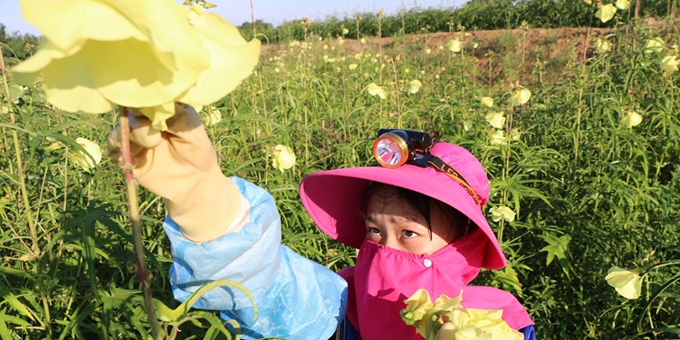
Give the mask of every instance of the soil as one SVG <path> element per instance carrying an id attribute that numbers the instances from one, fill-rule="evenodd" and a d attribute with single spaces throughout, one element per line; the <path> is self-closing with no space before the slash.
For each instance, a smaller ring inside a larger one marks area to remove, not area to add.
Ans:
<path id="1" fill-rule="evenodd" d="M 486 82 L 513 82 L 519 80 L 530 83 L 538 80 L 533 72 L 536 62 L 541 62 L 546 76 L 558 81 L 566 68 L 587 62 L 594 55 L 593 42 L 596 38 L 605 39 L 612 43 L 633 31 L 632 25 L 616 29 L 610 28 L 578 28 L 491 30 L 460 32 L 442 32 L 426 34 L 410 35 L 405 37 L 365 38 L 365 43 L 352 39 L 345 39 L 340 47 L 338 40 L 330 40 L 315 44 L 316 48 L 321 48 L 325 45 L 339 49 L 349 54 L 354 54 L 366 49 L 377 51 L 381 44 L 384 55 L 393 56 L 406 53 L 407 58 L 422 53 L 429 48 L 433 58 L 442 53 L 448 54 L 447 41 L 457 38 L 461 40 L 467 54 L 474 56 L 475 69 L 479 70 L 475 76 Z M 639 23 L 640 27 L 654 31 L 662 35 L 676 26 L 664 21 L 652 19 L 645 19 Z M 279 51 L 288 47 L 285 43 L 277 45 L 263 45 L 263 57 L 273 56 Z"/>

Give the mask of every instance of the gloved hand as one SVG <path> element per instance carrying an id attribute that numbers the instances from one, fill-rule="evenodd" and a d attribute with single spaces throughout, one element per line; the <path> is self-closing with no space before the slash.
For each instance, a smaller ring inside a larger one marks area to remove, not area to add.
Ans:
<path id="1" fill-rule="evenodd" d="M 189 240 L 199 243 L 207 242 L 232 230 L 237 223 L 233 223 L 242 202 L 242 197 L 237 187 L 228 177 L 224 176 L 219 167 L 215 151 L 194 109 L 190 106 L 177 103 L 175 107 L 176 114 L 167 121 L 168 130 L 160 131 L 151 126 L 151 122 L 138 111 L 134 110 L 130 116 L 130 142 L 134 176 L 140 185 L 165 199 L 165 204 L 170 216 L 180 227 L 180 232 Z M 118 125 L 108 136 L 108 155 L 121 166 L 122 163 L 120 128 Z"/>

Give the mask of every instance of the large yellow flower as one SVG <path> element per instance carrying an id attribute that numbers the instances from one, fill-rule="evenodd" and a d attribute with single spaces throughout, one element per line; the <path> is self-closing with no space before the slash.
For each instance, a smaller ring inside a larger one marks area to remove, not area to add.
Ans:
<path id="1" fill-rule="evenodd" d="M 667 73 L 672 73 L 678 70 L 678 66 L 679 62 L 676 60 L 676 56 L 672 55 L 671 55 L 664 57 L 660 63 L 662 71 L 666 72 Z"/>
<path id="2" fill-rule="evenodd" d="M 413 94 L 417 93 L 422 86 L 422 83 L 418 80 L 417 79 L 412 81 L 409 84 L 408 93 Z"/>
<path id="3" fill-rule="evenodd" d="M 76 141 L 86 152 L 86 153 L 79 150 L 74 150 L 71 154 L 71 158 L 74 163 L 78 165 L 86 171 L 89 171 L 95 167 L 101 161 L 102 157 L 100 146 L 96 143 L 87 139 L 83 138 L 77 138 Z"/>
<path id="4" fill-rule="evenodd" d="M 491 339 L 518 340 L 523 339 L 523 334 L 509 327 L 502 319 L 503 310 L 489 310 L 469 308 L 465 308 L 461 305 L 462 293 L 453 300 L 443 293 L 433 304 L 429 295 L 424 289 L 419 289 L 408 299 L 404 301 L 407 305 L 401 312 L 404 322 L 415 327 L 418 333 L 426 339 L 433 340 Z"/>
<path id="5" fill-rule="evenodd" d="M 511 104 L 514 106 L 522 105 L 528 102 L 532 94 L 531 91 L 525 88 L 520 87 L 513 91 L 511 98 Z"/>
<path id="6" fill-rule="evenodd" d="M 500 220 L 504 220 L 508 222 L 513 222 L 515 219 L 516 213 L 511 209 L 505 205 L 501 205 L 501 206 L 492 207 L 489 211 L 492 215 L 492 220 L 495 222 L 499 222 Z"/>
<path id="7" fill-rule="evenodd" d="M 458 37 L 454 38 L 456 39 L 448 40 L 447 42 L 447 46 L 451 52 L 456 53 L 461 52 L 462 48 L 462 43 Z"/>
<path id="8" fill-rule="evenodd" d="M 647 53 L 654 52 L 658 53 L 662 51 L 666 45 L 666 44 L 663 39 L 659 37 L 654 37 L 656 38 L 649 39 L 646 44 L 644 48 L 644 52 Z"/>
<path id="9" fill-rule="evenodd" d="M 247 44 L 234 27 L 215 15 L 194 15 L 188 19 L 184 7 L 169 0 L 20 0 L 25 19 L 40 29 L 44 37 L 43 45 L 34 56 L 12 69 L 16 82 L 30 84 L 42 73 L 45 92 L 50 103 L 63 110 L 74 112 L 104 113 L 118 105 L 139 108 L 152 120 L 156 128 L 165 129 L 165 120 L 174 114 L 174 101 L 184 101 L 192 105 L 204 105 L 212 103 L 228 93 L 251 73 L 259 54 L 259 40 Z"/>
<path id="10" fill-rule="evenodd" d="M 284 173 L 284 170 L 292 168 L 295 164 L 296 160 L 296 157 L 292 149 L 286 146 L 282 145 L 277 145 L 272 149 L 273 157 L 273 167 Z"/>
<path id="11" fill-rule="evenodd" d="M 642 120 L 642 116 L 636 112 L 631 110 L 628 110 L 621 120 L 623 124 L 627 127 L 631 128 L 640 124 Z"/>
<path id="12" fill-rule="evenodd" d="M 506 119 L 503 111 L 500 112 L 490 113 L 486 115 L 486 119 L 489 124 L 493 127 L 498 129 L 502 129 L 504 126 Z"/>
<path id="13" fill-rule="evenodd" d="M 370 83 L 366 88 L 369 94 L 373 96 L 377 96 L 384 100 L 386 99 L 386 93 L 384 89 L 380 86 L 374 83 Z"/>
<path id="14" fill-rule="evenodd" d="M 595 13 L 595 17 L 599 18 L 603 23 L 608 21 L 612 19 L 614 16 L 616 12 L 616 7 L 612 4 L 608 4 L 600 7 L 599 8 L 597 12 Z"/>
<path id="15" fill-rule="evenodd" d="M 480 101 L 483 106 L 489 107 L 493 107 L 494 103 L 493 98 L 489 97 L 482 97 L 480 100 Z"/>
<path id="16" fill-rule="evenodd" d="M 616 289 L 617 292 L 622 296 L 628 299 L 637 299 L 641 294 L 642 279 L 638 274 L 636 270 L 629 270 L 614 266 L 608 270 L 608 273 L 605 278 L 608 284 Z"/>

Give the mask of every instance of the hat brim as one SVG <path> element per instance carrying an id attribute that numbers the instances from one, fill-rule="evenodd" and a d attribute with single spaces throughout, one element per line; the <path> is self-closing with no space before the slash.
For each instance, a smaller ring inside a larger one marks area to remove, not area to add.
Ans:
<path id="1" fill-rule="evenodd" d="M 361 205 L 362 197 L 372 181 L 388 184 L 418 192 L 447 204 L 464 214 L 484 232 L 488 239 L 485 256 L 481 267 L 498 270 L 507 264 L 499 244 L 481 209 L 464 189 L 445 174 L 430 168 L 424 168 L 412 165 L 404 165 L 393 170 L 381 167 L 361 167 L 330 170 L 313 173 L 305 177 L 300 186 L 301 201 L 312 219 L 322 231 L 337 241 L 355 248 L 360 248 L 366 236 L 365 226 L 361 216 Z"/>

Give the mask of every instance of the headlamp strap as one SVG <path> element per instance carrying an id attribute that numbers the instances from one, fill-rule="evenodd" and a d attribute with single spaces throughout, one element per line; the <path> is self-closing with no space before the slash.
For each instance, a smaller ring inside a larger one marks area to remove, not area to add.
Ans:
<path id="1" fill-rule="evenodd" d="M 449 176 L 453 180 L 463 187 L 464 190 L 468 192 L 478 206 L 481 207 L 481 200 L 477 194 L 470 185 L 459 172 L 439 158 L 433 155 L 429 155 L 427 160 L 427 164 L 438 171 L 442 172 Z"/>

